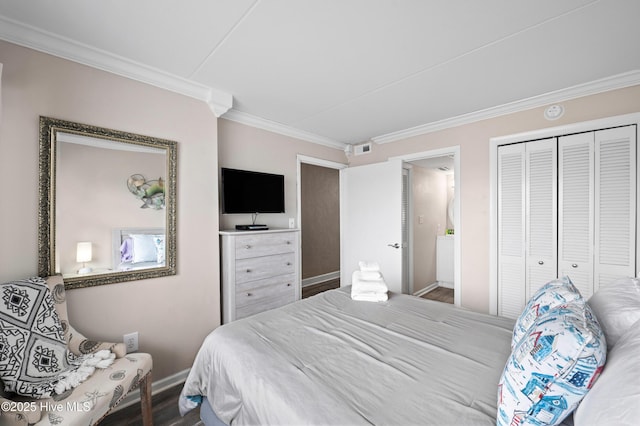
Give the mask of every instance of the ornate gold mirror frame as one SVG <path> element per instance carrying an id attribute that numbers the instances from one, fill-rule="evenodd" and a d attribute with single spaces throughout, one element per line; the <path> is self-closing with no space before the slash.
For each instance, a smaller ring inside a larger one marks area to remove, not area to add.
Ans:
<path id="1" fill-rule="evenodd" d="M 67 289 L 86 287 L 172 275 L 176 275 L 176 183 L 177 143 L 173 141 L 40 116 L 39 173 L 39 266 L 39 275 L 44 276 L 62 273 Z M 128 174 L 109 179 L 108 186 L 120 185 L 127 199 L 123 202 L 111 201 L 115 196 L 105 196 L 103 205 L 101 198 L 93 196 L 116 192 L 107 188 L 103 173 L 109 169 L 106 161 L 84 160 L 90 158 L 87 154 L 76 154 L 74 161 L 60 156 L 72 146 L 76 149 L 95 150 L 103 158 L 116 155 L 123 159 L 119 164 L 155 156 L 155 163 L 160 162 L 163 176 L 149 176 L 160 181 L 164 195 L 162 206 L 153 208 L 143 205 L 141 210 L 140 199 L 132 196 L 127 186 L 127 179 L 140 170 L 132 170 Z M 158 257 L 156 262 L 141 262 L 125 268 L 118 264 L 121 260 L 119 244 L 124 242 L 115 238 L 125 238 L 124 231 L 129 230 L 132 234 L 125 237 L 137 237 L 141 234 L 155 234 L 157 245 L 164 239 L 163 245 L 157 247 L 157 253 L 163 253 L 163 261 Z M 94 259 L 94 269 L 84 266 L 77 270 L 70 270 L 70 263 L 82 262 L 80 249 L 93 244 L 98 251 L 98 259 Z M 70 242 L 66 241 L 65 247 L 58 247 L 67 235 L 58 235 L 62 218 L 68 230 L 69 223 L 73 223 L 73 249 Z M 60 183 L 61 176 L 68 176 L 76 166 L 84 171 L 69 185 Z M 66 203 L 63 211 L 55 204 L 58 199 L 70 200 L 69 193 L 75 197 L 71 208 Z M 101 224 L 87 224 L 87 216 L 91 222 L 96 211 L 101 211 L 95 221 Z M 152 223 L 148 226 L 140 219 L 145 213 Z M 78 192 L 87 197 L 78 202 Z M 114 223 L 106 223 L 105 218 L 113 218 Z M 90 239 L 92 234 L 98 242 L 85 241 Z M 87 232 L 83 227 L 93 229 L 92 233 Z M 80 185 L 75 190 L 70 187 L 76 184 Z M 76 220 L 75 214 L 84 215 Z M 130 216 L 133 223 L 127 223 Z"/>

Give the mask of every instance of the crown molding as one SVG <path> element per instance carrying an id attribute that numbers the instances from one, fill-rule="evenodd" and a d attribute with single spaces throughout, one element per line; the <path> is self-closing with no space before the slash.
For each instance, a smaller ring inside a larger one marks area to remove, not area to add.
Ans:
<path id="1" fill-rule="evenodd" d="M 232 95 L 216 89 L 192 82 L 188 80 L 98 49 L 83 44 L 37 28 L 0 16 L 0 39 L 45 53 L 151 85 L 206 102 L 217 117 L 219 117 L 230 109 L 233 103 Z"/>
<path id="2" fill-rule="evenodd" d="M 407 129 L 378 136 L 370 139 L 377 144 L 383 144 L 397 141 L 420 135 L 496 117 L 573 99 L 640 84 L 640 69 L 620 74 L 545 94 L 466 114 L 455 117 L 421 125 Z"/>
<path id="3" fill-rule="evenodd" d="M 345 150 L 348 144 L 295 128 L 276 122 L 233 109 L 231 109 L 221 117 L 226 119 L 253 127 L 258 128 L 279 134 L 314 143 L 336 149 Z"/>

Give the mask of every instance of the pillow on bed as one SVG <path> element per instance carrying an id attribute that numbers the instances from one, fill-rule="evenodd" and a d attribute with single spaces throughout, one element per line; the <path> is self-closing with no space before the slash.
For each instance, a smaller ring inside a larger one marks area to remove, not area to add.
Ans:
<path id="1" fill-rule="evenodd" d="M 635 323 L 640 320 L 640 280 L 633 278 L 623 278 L 614 281 L 607 285 L 600 288 L 588 301 L 602 328 L 606 338 L 609 350 L 611 350 L 621 336 Z"/>
<path id="2" fill-rule="evenodd" d="M 154 240 L 155 235 L 145 234 L 132 234 L 131 236 L 133 243 L 133 250 L 132 263 L 151 262 L 157 262 L 157 255 L 158 257 L 156 246 Z"/>
<path id="3" fill-rule="evenodd" d="M 607 424 L 626 425 L 637 424 L 640 414 L 640 363 L 638 359 L 640 355 L 640 321 L 632 325 L 625 334 L 620 337 L 615 347 L 608 351 L 606 365 L 600 377 L 588 394 L 584 398 L 574 413 L 574 422 L 575 426 L 586 425 L 603 425 Z"/>
<path id="4" fill-rule="evenodd" d="M 498 408 L 497 425 L 527 424 L 544 425 L 557 425 L 572 412 L 596 380 L 606 360 L 606 341 L 600 327 L 588 304 L 571 304 L 553 309 L 537 318 L 526 336 L 522 338 L 508 359 L 498 386 Z"/>
<path id="5" fill-rule="evenodd" d="M 549 282 L 536 291 L 527 303 L 523 311 L 515 323 L 514 328 L 511 346 L 513 350 L 535 321 L 537 317 L 555 308 L 568 305 L 575 302 L 583 304 L 585 303 L 576 287 L 573 284 L 568 276 L 565 276 L 560 279 L 553 280 Z"/>

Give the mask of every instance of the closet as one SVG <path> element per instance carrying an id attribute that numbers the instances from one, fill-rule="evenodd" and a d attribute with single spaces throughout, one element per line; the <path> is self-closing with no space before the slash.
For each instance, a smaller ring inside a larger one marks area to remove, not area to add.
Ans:
<path id="1" fill-rule="evenodd" d="M 498 314 L 514 318 L 519 315 L 529 297 L 540 287 L 553 278 L 568 275 L 584 297 L 588 298 L 601 286 L 618 277 L 635 275 L 636 253 L 636 124 L 502 145 L 497 147 L 497 280 Z"/>

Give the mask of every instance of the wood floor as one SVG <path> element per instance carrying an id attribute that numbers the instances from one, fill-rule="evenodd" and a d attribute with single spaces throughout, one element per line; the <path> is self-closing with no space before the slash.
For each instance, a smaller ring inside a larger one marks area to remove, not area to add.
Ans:
<path id="1" fill-rule="evenodd" d="M 184 417 L 180 416 L 178 408 L 178 398 L 182 388 L 181 384 L 152 396 L 152 407 L 154 426 L 193 426 L 201 424 L 199 414 L 199 409 L 192 410 Z M 105 418 L 99 425 L 102 426 L 135 426 L 142 425 L 141 411 L 139 402 L 131 405 L 113 413 Z"/>
<path id="2" fill-rule="evenodd" d="M 433 300 L 441 302 L 453 304 L 454 302 L 454 290 L 449 288 L 441 287 L 437 287 L 437 288 L 420 296 L 423 298 Z"/>
<path id="3" fill-rule="evenodd" d="M 178 410 L 178 398 L 182 388 L 182 384 L 166 390 L 153 396 L 152 401 L 154 426 L 188 426 L 203 425 L 200 421 L 198 409 L 192 411 L 184 417 L 181 417 Z M 104 419 L 99 426 L 136 426 L 142 424 L 141 415 L 140 404 L 137 403 L 117 411 Z M 442 302 L 454 304 L 454 294 L 453 289 L 439 287 L 421 296 L 421 297 Z M 302 288 L 302 297 L 305 298 L 330 289 L 339 288 L 341 280 L 337 279 L 314 285 Z"/>
<path id="4" fill-rule="evenodd" d="M 302 298 L 306 298 L 327 290 L 335 289 L 340 287 L 340 278 L 328 281 L 312 285 L 303 287 L 302 290 Z"/>

